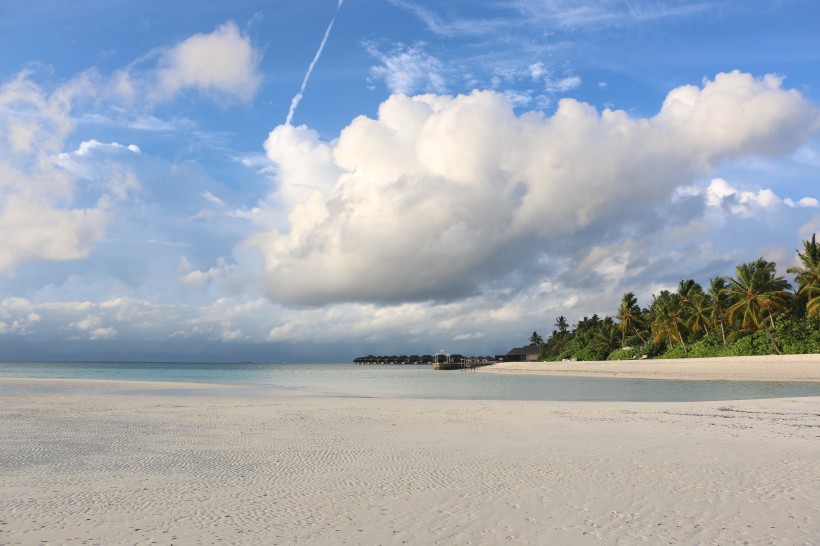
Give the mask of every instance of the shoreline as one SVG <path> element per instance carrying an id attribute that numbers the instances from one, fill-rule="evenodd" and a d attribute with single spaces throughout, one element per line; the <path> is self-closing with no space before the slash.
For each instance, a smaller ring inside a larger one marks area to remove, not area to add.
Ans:
<path id="1" fill-rule="evenodd" d="M 764 381 L 773 382 L 820 382 L 820 354 L 805 354 L 801 355 L 778 355 L 675 359 L 659 359 L 604 361 L 515 362 L 502 362 L 477 369 L 477 373 L 520 374 L 641 379 L 674 380 Z"/>

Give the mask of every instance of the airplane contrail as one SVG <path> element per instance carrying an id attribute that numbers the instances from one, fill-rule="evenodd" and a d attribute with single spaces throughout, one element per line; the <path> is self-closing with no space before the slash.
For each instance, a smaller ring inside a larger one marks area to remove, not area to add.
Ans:
<path id="1" fill-rule="evenodd" d="M 318 49 L 312 61 L 309 66 L 302 83 L 299 92 L 293 98 L 288 113 L 285 124 L 290 126 L 296 109 L 303 96 L 307 84 L 313 70 L 320 57 L 344 0 L 338 0 L 337 8 L 328 26 Z"/>

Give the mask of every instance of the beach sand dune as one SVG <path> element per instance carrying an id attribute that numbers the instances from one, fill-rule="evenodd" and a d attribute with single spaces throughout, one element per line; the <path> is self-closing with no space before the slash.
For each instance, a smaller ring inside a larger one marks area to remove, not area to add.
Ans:
<path id="1" fill-rule="evenodd" d="M 114 395 L 116 383 L 97 384 L 89 395 L 87 384 L 27 379 L 0 397 L 0 543 L 196 544 L 222 542 L 244 544 L 520 544 L 745 543 L 809 544 L 817 541 L 820 517 L 820 398 L 682 403 L 603 403 L 184 396 L 154 396 L 150 394 L 135 396 Z M 23 387 L 39 386 L 39 393 L 25 392 Z"/>

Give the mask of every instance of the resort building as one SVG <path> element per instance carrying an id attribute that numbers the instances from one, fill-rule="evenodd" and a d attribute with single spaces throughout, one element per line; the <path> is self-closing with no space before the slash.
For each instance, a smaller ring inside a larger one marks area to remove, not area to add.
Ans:
<path id="1" fill-rule="evenodd" d="M 540 345 L 533 343 L 532 344 L 522 347 L 512 349 L 505 355 L 497 355 L 495 360 L 506 362 L 514 362 L 537 361 L 541 351 Z"/>

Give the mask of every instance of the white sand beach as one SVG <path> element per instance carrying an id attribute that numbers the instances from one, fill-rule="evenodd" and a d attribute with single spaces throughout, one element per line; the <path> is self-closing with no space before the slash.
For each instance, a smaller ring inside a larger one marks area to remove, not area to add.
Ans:
<path id="1" fill-rule="evenodd" d="M 178 385 L 194 395 L 158 396 L 168 384 L 1 379 L 0 412 L 0 544 L 211 544 L 526 544 L 741 543 L 816 544 L 820 520 L 820 397 L 730 402 L 642 403 L 470 401 L 233 396 L 196 395 L 214 386 Z M 140 389 L 141 395 L 113 394 L 122 389 Z"/>
<path id="2" fill-rule="evenodd" d="M 779 355 L 736 357 L 685 359 L 661 359 L 606 361 L 514 362 L 498 363 L 478 370 L 487 373 L 509 373 L 600 377 L 614 377 L 642 379 L 709 380 L 775 381 L 820 382 L 820 354 L 806 354 L 804 355 Z"/>

